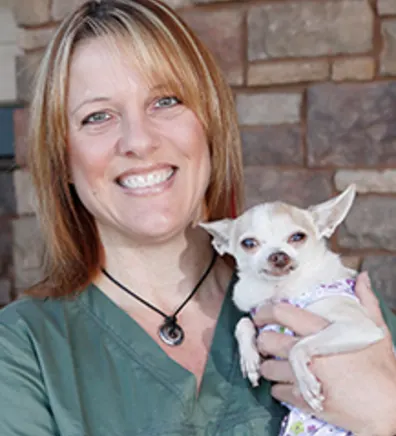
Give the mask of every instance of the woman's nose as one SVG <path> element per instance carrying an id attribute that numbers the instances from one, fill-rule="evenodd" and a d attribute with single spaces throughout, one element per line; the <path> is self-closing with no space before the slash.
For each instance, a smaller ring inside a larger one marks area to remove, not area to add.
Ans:
<path id="1" fill-rule="evenodd" d="M 120 154 L 128 156 L 135 156 L 139 158 L 143 158 L 147 156 L 159 147 L 159 137 L 151 122 L 147 117 L 141 116 L 136 116 L 131 119 L 125 120 L 122 127 L 122 134 L 118 144 L 118 150 Z"/>

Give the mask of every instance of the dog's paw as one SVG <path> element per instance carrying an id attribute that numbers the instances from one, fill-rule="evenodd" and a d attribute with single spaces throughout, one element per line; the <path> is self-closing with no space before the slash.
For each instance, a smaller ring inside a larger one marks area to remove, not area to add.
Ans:
<path id="1" fill-rule="evenodd" d="M 310 362 L 310 358 L 302 346 L 296 344 L 292 349 L 289 355 L 289 360 L 295 374 L 300 392 L 303 397 L 310 407 L 316 412 L 320 412 L 324 409 L 322 405 L 324 398 L 321 392 L 321 384 L 307 367 Z"/>
<path id="2" fill-rule="evenodd" d="M 250 381 L 253 387 L 257 387 L 259 384 L 259 380 L 261 376 L 260 371 L 260 356 L 258 352 L 253 348 L 248 348 L 243 351 L 240 356 L 240 365 L 242 373 L 244 378 L 248 378 Z"/>

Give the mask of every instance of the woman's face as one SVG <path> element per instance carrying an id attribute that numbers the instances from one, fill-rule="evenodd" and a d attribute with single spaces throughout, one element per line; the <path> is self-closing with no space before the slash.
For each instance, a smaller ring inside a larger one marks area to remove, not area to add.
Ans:
<path id="1" fill-rule="evenodd" d="M 159 83 L 151 88 L 130 62 L 114 52 L 103 38 L 96 38 L 85 42 L 77 47 L 71 62 L 68 103 L 69 136 L 68 149 L 72 181 L 82 202 L 95 218 L 101 235 L 120 233 L 139 243 L 148 243 L 167 239 L 183 231 L 195 217 L 204 197 L 210 178 L 210 157 L 206 136 L 202 126 L 195 114 L 174 96 L 166 94 Z"/>

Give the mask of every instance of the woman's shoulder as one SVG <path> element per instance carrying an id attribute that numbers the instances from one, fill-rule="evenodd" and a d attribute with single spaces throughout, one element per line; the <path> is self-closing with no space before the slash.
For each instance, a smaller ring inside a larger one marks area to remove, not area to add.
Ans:
<path id="1" fill-rule="evenodd" d="M 62 298 L 43 298 L 27 296 L 23 296 L 12 302 L 0 310 L 0 331 L 12 330 L 16 333 L 26 333 L 32 330 L 37 330 L 48 325 L 48 323 L 53 323 L 54 320 L 64 318 L 65 315 L 76 302 L 75 300 Z"/>

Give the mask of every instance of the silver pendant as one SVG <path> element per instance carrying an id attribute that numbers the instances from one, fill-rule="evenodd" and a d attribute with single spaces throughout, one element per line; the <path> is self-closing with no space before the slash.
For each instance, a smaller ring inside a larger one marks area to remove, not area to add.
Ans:
<path id="1" fill-rule="evenodd" d="M 183 342 L 184 338 L 184 331 L 176 322 L 172 320 L 173 321 L 167 321 L 159 327 L 159 336 L 163 342 L 170 346 L 175 346 L 179 345 Z"/>

